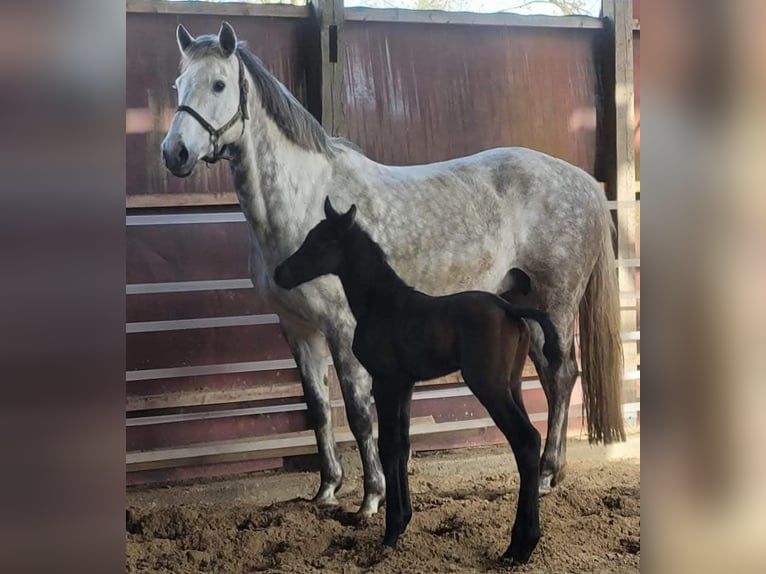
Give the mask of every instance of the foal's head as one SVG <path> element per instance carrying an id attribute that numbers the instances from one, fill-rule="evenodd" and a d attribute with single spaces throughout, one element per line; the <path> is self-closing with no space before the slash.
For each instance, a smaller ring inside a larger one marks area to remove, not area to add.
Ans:
<path id="1" fill-rule="evenodd" d="M 356 206 L 352 205 L 346 213 L 340 214 L 333 207 L 328 196 L 325 201 L 324 208 L 326 217 L 310 231 L 299 249 L 276 268 L 274 275 L 274 280 L 277 285 L 286 289 L 291 289 L 320 276 L 333 273 L 338 274 L 343 262 L 344 254 L 342 240 L 350 229 L 354 226 L 356 211 Z"/>

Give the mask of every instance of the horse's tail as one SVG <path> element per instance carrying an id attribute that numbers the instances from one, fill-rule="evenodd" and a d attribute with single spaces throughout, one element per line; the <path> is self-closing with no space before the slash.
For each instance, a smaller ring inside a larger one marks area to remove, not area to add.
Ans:
<path id="1" fill-rule="evenodd" d="M 613 226 L 609 212 L 605 206 L 603 219 L 601 243 L 598 257 L 579 307 L 579 327 L 582 373 L 583 399 L 587 421 L 589 442 L 609 443 L 625 439 L 622 406 L 623 355 L 621 337 L 619 294 L 612 239 Z"/>
<path id="2" fill-rule="evenodd" d="M 536 309 L 516 306 L 499 297 L 498 298 L 509 317 L 529 319 L 533 320 L 539 324 L 543 332 L 545 341 L 543 348 L 543 353 L 552 369 L 556 370 L 562 361 L 562 353 L 559 336 L 555 326 L 548 316 L 547 312 Z"/>

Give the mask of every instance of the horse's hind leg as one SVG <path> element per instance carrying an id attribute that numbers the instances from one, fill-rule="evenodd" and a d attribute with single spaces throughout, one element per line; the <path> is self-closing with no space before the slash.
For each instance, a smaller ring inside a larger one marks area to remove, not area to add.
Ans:
<path id="1" fill-rule="evenodd" d="M 306 332 L 282 322 L 282 331 L 290 347 L 299 370 L 305 399 L 307 404 L 309 419 L 315 433 L 320 459 L 320 473 L 321 481 L 319 489 L 313 500 L 323 506 L 337 505 L 336 492 L 342 487 L 343 471 L 339 460 L 331 424 L 329 394 L 326 381 L 329 356 L 324 338 L 319 331 Z"/>
<path id="2" fill-rule="evenodd" d="M 337 333 L 329 339 L 330 347 L 344 400 L 349 425 L 357 443 L 362 461 L 364 477 L 364 498 L 358 513 L 362 516 L 370 516 L 376 513 L 385 493 L 385 481 L 372 430 L 371 378 L 353 354 L 351 348 L 353 333 L 343 334 Z"/>
<path id="3" fill-rule="evenodd" d="M 563 348 L 569 350 L 558 369 L 554 370 L 549 367 L 542 351 L 544 340 L 542 332 L 536 324 L 530 325 L 532 337 L 530 353 L 541 381 L 548 403 L 547 437 L 540 465 L 540 477 L 539 490 L 541 494 L 547 494 L 563 479 L 566 463 L 566 437 L 571 394 L 578 375 L 578 370 L 575 356 L 573 336 L 571 334 L 571 325 L 568 331 L 559 331 Z"/>

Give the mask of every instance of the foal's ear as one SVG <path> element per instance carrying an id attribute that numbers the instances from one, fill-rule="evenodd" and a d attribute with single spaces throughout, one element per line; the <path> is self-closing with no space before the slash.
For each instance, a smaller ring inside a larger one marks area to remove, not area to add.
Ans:
<path id="1" fill-rule="evenodd" d="M 324 209 L 325 215 L 328 220 L 332 220 L 336 219 L 340 214 L 336 211 L 331 202 L 329 196 L 327 196 L 324 203 Z"/>
<path id="2" fill-rule="evenodd" d="M 180 51 L 183 55 L 187 49 L 195 40 L 182 24 L 179 24 L 176 31 L 177 43 Z"/>
<path id="3" fill-rule="evenodd" d="M 348 211 L 341 216 L 341 226 L 344 232 L 349 230 L 354 224 L 357 211 L 356 205 L 355 204 L 350 207 Z"/>
<path id="4" fill-rule="evenodd" d="M 224 21 L 221 26 L 218 37 L 220 45 L 225 56 L 228 57 L 235 52 L 237 45 L 237 39 L 236 34 L 232 26 L 228 22 Z"/>

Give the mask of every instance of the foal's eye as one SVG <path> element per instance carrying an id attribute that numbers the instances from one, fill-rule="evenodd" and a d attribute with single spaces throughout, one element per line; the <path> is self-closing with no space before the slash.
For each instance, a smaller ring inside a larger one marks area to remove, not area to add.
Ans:
<path id="1" fill-rule="evenodd" d="M 220 80 L 218 80 L 214 82 L 213 87 L 214 91 L 219 93 L 223 91 L 225 87 L 225 83 Z"/>

